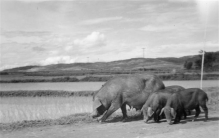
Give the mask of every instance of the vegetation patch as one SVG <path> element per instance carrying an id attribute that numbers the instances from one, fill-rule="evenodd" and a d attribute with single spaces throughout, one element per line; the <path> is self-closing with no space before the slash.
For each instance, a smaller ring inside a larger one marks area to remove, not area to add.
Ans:
<path id="1" fill-rule="evenodd" d="M 0 83 L 28 83 L 32 82 L 30 83 L 39 82 L 79 82 L 79 79 L 78 79 L 74 77 L 58 77 L 60 78 L 45 79 L 19 79 L 5 80 L 0 80 Z"/>
<path id="2" fill-rule="evenodd" d="M 85 82 L 105 82 L 112 78 L 112 76 L 105 76 L 99 77 L 89 76 L 91 77 L 86 77 L 80 80 L 80 81 Z"/>
<path id="3" fill-rule="evenodd" d="M 37 127 L 49 126 L 58 125 L 69 125 L 79 123 L 92 123 L 97 122 L 89 116 L 89 113 L 82 113 L 80 114 L 76 114 L 63 117 L 62 117 L 58 119 L 48 119 L 38 120 L 24 121 L 12 123 L 0 123 L 0 131 L 8 131 L 19 130 L 24 128 Z"/>
<path id="4" fill-rule="evenodd" d="M 0 91 L 0 97 L 44 97 L 42 96 L 47 97 L 61 97 L 78 96 L 91 96 L 96 92 L 94 91 L 66 91 L 50 90 L 31 90 L 33 91 L 27 90 L 28 91 L 22 90 L 18 90 L 20 91 Z"/>
<path id="5" fill-rule="evenodd" d="M 48 126 L 61 125 L 73 125 L 80 124 L 85 123 L 83 124 L 92 123 L 98 123 L 97 119 L 93 119 L 90 115 L 90 113 L 82 113 L 78 114 L 70 115 L 56 119 L 45 119 L 39 120 L 23 121 L 11 123 L 0 123 L 0 131 L 16 131 L 21 130 L 25 128 L 40 127 Z M 143 119 L 140 112 L 136 112 L 135 110 L 131 110 L 127 112 L 129 116 L 128 120 L 126 121 L 141 120 Z M 122 113 L 120 112 L 116 112 L 110 116 L 106 121 L 109 122 L 118 122 L 122 120 Z"/>
<path id="6" fill-rule="evenodd" d="M 209 110 L 218 111 L 219 111 L 219 87 L 211 87 L 207 88 L 203 88 L 203 90 L 207 93 L 208 97 L 208 102 L 206 103 L 208 103 L 207 107 L 208 105 Z"/>
<path id="7" fill-rule="evenodd" d="M 162 75 L 157 75 L 163 80 L 199 80 L 201 79 L 201 75 L 199 74 L 187 74 L 184 73 L 180 74 L 170 74 L 164 75 L 166 74 Z M 203 80 L 218 80 L 219 78 L 219 74 L 207 74 L 203 75 Z"/>
<path id="8" fill-rule="evenodd" d="M 62 77 L 47 79 L 46 77 L 43 79 L 20 79 L 4 80 L 0 80 L 0 83 L 33 83 L 42 82 L 40 83 L 47 82 L 83 82 L 105 82 L 111 79 L 115 74 L 114 75 L 110 74 L 112 75 L 98 76 L 93 75 L 84 77 L 80 79 L 73 77 Z M 199 73 L 194 73 L 190 74 L 184 73 L 178 73 L 176 74 L 160 74 L 156 75 L 158 76 L 163 80 L 200 80 L 201 76 Z M 203 76 L 203 80 L 218 80 L 219 78 L 219 74 L 204 74 Z M 121 73 L 120 75 L 125 75 Z"/>

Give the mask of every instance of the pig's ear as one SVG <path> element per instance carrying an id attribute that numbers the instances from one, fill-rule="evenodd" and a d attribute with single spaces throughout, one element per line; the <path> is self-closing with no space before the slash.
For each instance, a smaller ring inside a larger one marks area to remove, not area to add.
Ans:
<path id="1" fill-rule="evenodd" d="M 94 100 L 93 105 L 93 109 L 96 109 L 102 105 L 102 104 L 99 99 L 95 99 L 97 100 Z"/>

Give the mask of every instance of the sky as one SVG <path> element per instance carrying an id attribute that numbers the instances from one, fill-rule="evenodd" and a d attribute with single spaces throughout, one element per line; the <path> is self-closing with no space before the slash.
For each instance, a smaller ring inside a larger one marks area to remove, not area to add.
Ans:
<path id="1" fill-rule="evenodd" d="M 34 65 L 45 65 L 63 63 L 94 62 L 105 62 L 126 59 L 143 57 L 143 47 L 144 49 L 144 58 L 173 57 L 178 57 L 190 55 L 196 55 L 202 48 L 206 51 L 219 51 L 218 14 L 218 0 L 134 0 L 131 1 L 127 0 L 85 0 L 68 0 L 64 1 L 58 0 L 1 0 L 0 21 L 1 32 L 0 41 L 0 70 L 21 66 Z"/>

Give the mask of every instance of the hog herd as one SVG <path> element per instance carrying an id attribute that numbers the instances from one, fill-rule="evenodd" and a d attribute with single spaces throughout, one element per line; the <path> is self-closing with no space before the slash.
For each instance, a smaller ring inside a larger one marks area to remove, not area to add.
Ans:
<path id="1" fill-rule="evenodd" d="M 192 88 L 186 89 L 182 87 L 177 85 L 165 87 L 163 83 L 160 78 L 155 75 L 140 74 L 142 75 L 121 76 L 113 78 L 104 84 L 101 89 L 94 93 L 93 100 L 93 111 L 90 115 L 94 118 L 97 118 L 99 122 L 103 122 L 114 112 L 121 107 L 124 122 L 128 118 L 126 109 L 126 105 L 141 111 L 144 117 L 144 122 L 148 123 L 149 120 L 153 118 L 155 122 L 159 122 L 161 118 L 165 116 L 168 123 L 172 125 L 172 118 L 174 124 L 179 123 L 183 115 L 186 120 L 187 115 L 191 110 L 195 109 L 196 112 L 193 121 L 198 117 L 201 111 L 200 106 L 203 110 L 205 114 L 205 120 L 209 119 L 208 118 L 208 109 L 206 103 L 208 100 L 207 94 L 202 90 L 198 88 Z"/>

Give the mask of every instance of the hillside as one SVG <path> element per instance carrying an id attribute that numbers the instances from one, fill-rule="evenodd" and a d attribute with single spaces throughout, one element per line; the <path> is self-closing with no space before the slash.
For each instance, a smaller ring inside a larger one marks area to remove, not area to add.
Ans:
<path id="1" fill-rule="evenodd" d="M 168 61 L 168 59 L 163 60 L 161 59 L 154 59 L 138 58 L 134 58 L 132 59 L 123 60 L 108 62 L 104 62 L 86 63 L 82 63 L 62 64 L 56 64 L 44 66 L 29 66 L 14 68 L 5 70 L 2 72 L 28 72 L 47 71 L 70 71 L 89 70 L 136 70 L 140 68 L 152 69 L 165 68 L 181 68 L 183 63 L 184 62 L 176 62 Z"/>
<path id="2" fill-rule="evenodd" d="M 71 71 L 92 70 L 133 70 L 152 69 L 154 70 L 159 69 L 163 69 L 167 70 L 171 69 L 182 69 L 185 62 L 186 61 L 190 61 L 194 62 L 195 60 L 199 58 L 197 54 L 193 56 L 186 56 L 178 58 L 173 57 L 161 58 L 135 58 L 123 60 L 114 61 L 110 62 L 105 62 L 85 63 L 81 63 L 61 64 L 55 64 L 44 66 L 29 66 L 19 67 L 5 70 L 2 72 L 44 72 L 48 72 L 53 71 L 51 72 L 62 71 Z M 218 55 L 215 64 L 216 66 L 219 59 L 219 52 L 214 52 Z"/>

